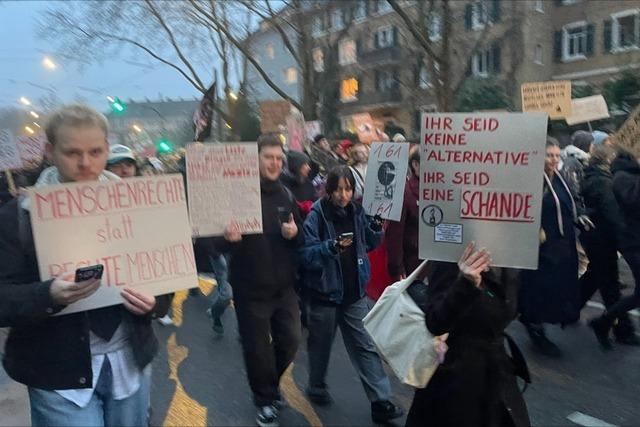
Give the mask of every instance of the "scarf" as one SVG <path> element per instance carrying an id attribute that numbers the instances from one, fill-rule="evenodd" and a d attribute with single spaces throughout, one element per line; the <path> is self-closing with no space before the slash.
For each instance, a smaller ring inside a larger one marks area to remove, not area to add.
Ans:
<path id="1" fill-rule="evenodd" d="M 556 207 L 557 212 L 557 216 L 560 234 L 564 237 L 563 221 L 562 217 L 561 206 L 560 201 L 554 189 L 553 188 L 552 183 L 546 173 L 543 173 L 545 180 L 554 199 Z M 575 222 L 577 216 L 577 210 L 576 205 L 570 190 L 560 173 L 556 171 L 555 174 L 563 185 L 570 197 L 572 205 L 573 217 Z"/>

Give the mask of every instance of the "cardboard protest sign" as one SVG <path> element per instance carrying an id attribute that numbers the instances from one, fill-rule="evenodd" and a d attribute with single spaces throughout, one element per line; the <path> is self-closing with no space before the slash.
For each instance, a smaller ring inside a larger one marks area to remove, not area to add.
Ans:
<path id="1" fill-rule="evenodd" d="M 419 254 L 422 259 L 445 261 L 457 261 L 468 242 L 475 241 L 478 246 L 487 247 L 496 266 L 536 269 L 538 264 L 539 233 L 545 151 L 547 115 L 539 113 L 452 113 L 448 114 L 426 114 L 422 115 L 420 196 L 419 201 L 421 217 L 419 232 Z"/>
<path id="2" fill-rule="evenodd" d="M 40 133 L 32 136 L 21 136 L 17 138 L 17 143 L 22 161 L 25 165 L 30 164 L 38 164 L 43 161 L 44 153 L 44 148 L 46 141 L 46 137 L 44 133 Z"/>
<path id="3" fill-rule="evenodd" d="M 306 136 L 304 116 L 298 111 L 294 112 L 286 117 L 287 133 L 287 141 L 289 149 L 295 151 L 302 152 Z"/>
<path id="4" fill-rule="evenodd" d="M 158 295 L 197 286 L 197 275 L 186 205 L 182 175 L 174 174 L 161 176 L 134 178 L 123 180 L 86 182 L 29 188 L 29 202 L 33 232 L 41 280 L 46 280 L 64 273 L 73 273 L 77 268 L 100 264 L 104 267 L 101 287 L 95 294 L 68 306 L 59 314 L 66 314 L 122 303 L 120 292 L 124 286 L 149 295 Z"/>
<path id="5" fill-rule="evenodd" d="M 571 81 L 550 81 L 546 82 L 525 83 L 521 85 L 522 112 L 544 112 L 548 114 L 550 119 L 561 119 L 571 115 L 572 110 L 571 97 Z"/>
<path id="6" fill-rule="evenodd" d="M 282 100 L 278 101 L 272 100 L 268 100 L 264 101 L 260 101 L 259 105 L 261 129 L 261 133 L 276 132 L 280 132 L 282 127 L 286 126 L 286 117 L 290 114 L 291 104 L 287 101 Z"/>
<path id="7" fill-rule="evenodd" d="M 243 234 L 255 234 L 262 233 L 262 215 L 257 143 L 222 143 L 220 144 L 189 144 L 186 151 L 187 180 L 189 209 L 193 236 L 207 236 L 222 235 L 226 226 L 232 222 L 237 224 Z"/>
<path id="8" fill-rule="evenodd" d="M 315 120 L 317 121 L 306 121 L 305 124 L 305 131 L 307 140 L 312 141 L 313 141 L 316 135 L 321 134 L 322 134 L 322 122 Z"/>
<path id="9" fill-rule="evenodd" d="M 384 132 L 377 125 L 369 113 L 359 113 L 351 116 L 354 125 L 360 142 L 370 145 L 373 141 L 381 141 Z"/>
<path id="10" fill-rule="evenodd" d="M 12 133 L 9 129 L 0 129 L 0 171 L 22 168 L 22 163 L 18 147 Z"/>
<path id="11" fill-rule="evenodd" d="M 379 215 L 385 219 L 397 221 L 401 218 L 408 165 L 408 161 L 410 144 L 389 142 L 381 143 L 372 143 L 368 162 L 363 201 L 363 206 L 367 214 L 372 216 Z"/>
<path id="12" fill-rule="evenodd" d="M 608 118 L 610 117 L 606 101 L 602 95 L 596 95 L 583 98 L 573 99 L 572 102 L 572 111 L 570 115 L 565 118 L 568 125 L 573 125 Z"/>
<path id="13" fill-rule="evenodd" d="M 614 135 L 611 136 L 612 141 L 617 145 L 633 153 L 636 157 L 640 157 L 640 106 L 638 106 L 628 117 L 627 119 Z"/>

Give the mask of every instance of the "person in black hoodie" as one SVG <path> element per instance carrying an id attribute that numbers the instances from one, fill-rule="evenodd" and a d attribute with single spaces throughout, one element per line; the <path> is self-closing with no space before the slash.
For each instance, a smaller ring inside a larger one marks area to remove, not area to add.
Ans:
<path id="1" fill-rule="evenodd" d="M 282 174 L 280 178 L 282 182 L 293 194 L 304 216 L 310 211 L 312 205 L 318 198 L 313 184 L 309 177 L 311 172 L 311 162 L 308 156 L 302 152 L 290 151 L 287 155 L 287 169 Z"/>
<path id="2" fill-rule="evenodd" d="M 224 244 L 220 245 L 220 250 L 231 252 L 230 276 L 239 328 L 249 383 L 254 395 L 254 401 L 258 409 L 256 421 L 261 427 L 278 425 L 278 409 L 282 402 L 279 387 L 280 378 L 294 358 L 301 338 L 300 313 L 295 289 L 297 268 L 297 252 L 303 243 L 301 219 L 294 197 L 279 181 L 283 166 L 284 154 L 279 138 L 273 133 L 259 136 L 258 142 L 263 230 L 263 234 L 242 235 L 237 224 L 227 225 L 224 235 Z"/>
<path id="3" fill-rule="evenodd" d="M 613 192 L 613 177 L 610 170 L 611 162 L 615 155 L 615 151 L 609 147 L 600 146 L 593 150 L 588 165 L 584 171 L 584 177 L 581 185 L 582 189 L 582 196 L 589 216 L 595 225 L 594 229 L 581 233 L 580 239 L 590 261 L 586 272 L 580 277 L 580 283 L 583 307 L 595 291 L 599 290 L 606 307 L 610 307 L 620 299 L 621 295 L 619 280 L 618 261 L 618 239 L 623 223 L 619 208 Z M 635 335 L 633 325 L 627 313 L 619 315 L 614 331 L 617 341 L 624 344 L 639 345 L 640 341 Z"/>
<path id="4" fill-rule="evenodd" d="M 603 315 L 590 321 L 589 325 L 593 328 L 595 334 L 603 349 L 612 349 L 609 334 L 615 320 L 629 311 L 640 306 L 640 288 L 638 284 L 640 280 L 640 165 L 635 157 L 630 152 L 620 151 L 612 163 L 611 170 L 613 174 L 613 191 L 623 217 L 623 223 L 619 241 L 619 247 L 632 272 L 636 284 L 633 295 L 624 297 L 607 309 Z"/>

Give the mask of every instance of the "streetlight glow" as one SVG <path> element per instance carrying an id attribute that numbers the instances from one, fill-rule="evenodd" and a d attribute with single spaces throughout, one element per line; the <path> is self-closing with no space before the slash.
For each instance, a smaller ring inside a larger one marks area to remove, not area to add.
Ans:
<path id="1" fill-rule="evenodd" d="M 38 123 L 34 122 L 33 123 L 36 127 L 41 128 L 41 127 Z"/>
<path id="2" fill-rule="evenodd" d="M 31 105 L 31 102 L 25 97 L 23 96 L 19 98 L 20 103 L 21 103 L 28 106 L 29 105 Z"/>
<path id="3" fill-rule="evenodd" d="M 229 129 L 232 129 L 232 126 L 228 123 L 225 122 L 225 126 Z"/>
<path id="4" fill-rule="evenodd" d="M 116 100 L 112 97 L 110 96 L 109 96 L 107 96 L 107 100 L 112 103 Z"/>
<path id="5" fill-rule="evenodd" d="M 30 115 L 35 118 L 38 119 L 40 116 L 34 111 L 30 111 Z"/>
<path id="6" fill-rule="evenodd" d="M 30 134 L 34 134 L 35 132 L 31 127 L 27 126 L 25 126 L 25 130 Z"/>
<path id="7" fill-rule="evenodd" d="M 42 64 L 46 69 L 51 70 L 55 70 L 57 67 L 57 65 L 48 57 L 44 57 L 42 63 Z"/>
<path id="8" fill-rule="evenodd" d="M 133 125 L 132 127 L 136 132 L 140 133 L 142 130 L 142 128 L 141 127 L 137 125 Z"/>
<path id="9" fill-rule="evenodd" d="M 234 100 L 234 101 L 238 99 L 238 97 L 234 92 L 230 91 L 229 93 L 229 97 L 233 100 Z"/>

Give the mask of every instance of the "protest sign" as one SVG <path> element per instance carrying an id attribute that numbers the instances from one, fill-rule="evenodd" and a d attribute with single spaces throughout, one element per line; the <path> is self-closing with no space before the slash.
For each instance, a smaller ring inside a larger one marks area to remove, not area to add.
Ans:
<path id="1" fill-rule="evenodd" d="M 25 165 L 38 165 L 42 162 L 44 155 L 44 149 L 46 141 L 46 137 L 43 132 L 32 136 L 21 136 L 17 138 L 17 143 L 22 161 Z"/>
<path id="2" fill-rule="evenodd" d="M 280 132 L 282 127 L 286 126 L 286 117 L 290 114 L 291 104 L 287 101 L 266 100 L 259 102 L 260 119 L 261 133 Z"/>
<path id="3" fill-rule="evenodd" d="M 640 157 L 640 106 L 638 106 L 628 117 L 627 119 L 614 135 L 611 136 L 612 141 L 618 146 L 633 153 L 636 157 Z"/>
<path id="4" fill-rule="evenodd" d="M 571 115 L 572 110 L 571 97 L 571 81 L 550 81 L 546 82 L 525 83 L 521 85 L 522 112 L 544 112 L 548 114 L 550 119 L 561 119 Z"/>
<path id="5" fill-rule="evenodd" d="M 17 145 L 12 132 L 8 129 L 0 129 L 0 171 L 15 169 L 18 169 L 22 167 L 22 163 Z"/>
<path id="6" fill-rule="evenodd" d="M 383 132 L 374 121 L 369 113 L 359 113 L 351 116 L 359 141 L 368 145 L 375 141 L 379 141 L 383 140 Z"/>
<path id="7" fill-rule="evenodd" d="M 572 107 L 571 114 L 565 118 L 568 125 L 573 125 L 608 118 L 610 117 L 606 101 L 602 95 L 596 95 L 583 98 L 573 99 L 572 102 Z"/>
<path id="8" fill-rule="evenodd" d="M 84 182 L 29 188 L 29 204 L 40 277 L 45 280 L 67 273 L 73 273 L 77 268 L 100 264 L 104 267 L 101 287 L 91 296 L 68 306 L 59 314 L 66 314 L 122 303 L 120 292 L 124 286 L 149 295 L 158 295 L 197 286 L 197 275 L 186 206 L 186 201 L 182 175 L 169 175 L 112 181 Z"/>
<path id="9" fill-rule="evenodd" d="M 419 201 L 421 217 L 419 228 L 420 258 L 443 261 L 457 261 L 468 242 L 475 241 L 479 247 L 487 247 L 496 266 L 536 269 L 538 261 L 539 233 L 545 150 L 547 115 L 538 113 L 451 113 L 447 114 L 426 114 L 422 115 L 420 195 Z"/>
<path id="10" fill-rule="evenodd" d="M 305 122 L 305 131 L 307 140 L 312 141 L 313 141 L 316 135 L 321 134 L 322 134 L 322 122 L 315 120 L 317 121 L 309 121 Z"/>
<path id="11" fill-rule="evenodd" d="M 408 165 L 408 161 L 410 144 L 388 142 L 382 143 L 376 142 L 371 144 L 371 150 L 368 161 L 363 201 L 363 206 L 367 214 L 372 216 L 379 215 L 385 219 L 397 221 L 401 218 Z"/>
<path id="12" fill-rule="evenodd" d="M 297 109 L 295 112 L 287 116 L 286 120 L 287 130 L 287 141 L 289 149 L 295 151 L 302 152 L 306 136 L 304 116 Z"/>
<path id="13" fill-rule="evenodd" d="M 193 237 L 222 235 L 226 226 L 232 222 L 237 224 L 243 234 L 255 234 L 262 233 L 262 215 L 257 143 L 223 143 L 219 144 L 189 144 L 186 151 L 187 183 L 189 208 Z"/>

